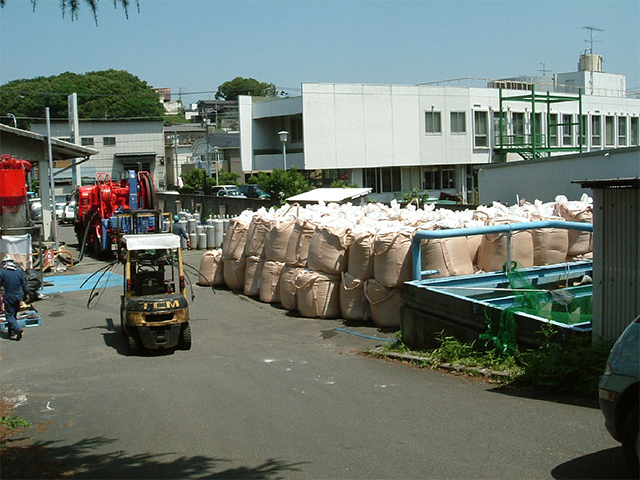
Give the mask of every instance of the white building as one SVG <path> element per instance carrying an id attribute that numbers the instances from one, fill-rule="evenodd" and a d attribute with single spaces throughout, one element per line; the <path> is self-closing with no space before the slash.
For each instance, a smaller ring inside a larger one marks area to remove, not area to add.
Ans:
<path id="1" fill-rule="evenodd" d="M 522 160 L 532 154 L 536 157 L 639 145 L 640 99 L 626 96 L 625 76 L 595 71 L 598 63 L 591 54 L 581 57 L 581 71 L 556 75 L 552 82 L 541 85 L 537 94 L 535 82 L 519 79 L 485 82 L 483 86 L 469 86 L 425 84 L 412 86 L 304 83 L 300 97 L 271 99 L 239 96 L 239 106 L 242 168 L 247 173 L 296 166 L 299 170 L 312 171 L 328 180 L 342 178 L 363 187 L 371 187 L 376 195 L 369 196 L 383 201 L 414 188 L 428 190 L 431 196 L 439 196 L 441 192 L 459 195 L 470 203 L 476 201 L 477 181 L 476 167 L 494 162 Z M 287 144 L 283 145 L 278 134 L 281 130 L 289 132 Z"/>
<path id="2" fill-rule="evenodd" d="M 148 171 L 154 176 L 157 187 L 163 188 L 165 179 L 165 152 L 164 129 L 163 120 L 132 120 L 130 121 L 80 121 L 79 128 L 80 141 L 82 146 L 89 147 L 98 151 L 90 160 L 78 167 L 83 184 L 91 184 L 95 179 L 96 173 L 105 172 L 109 174 L 112 179 L 119 179 L 121 174 L 127 170 Z M 69 122 L 51 122 L 51 137 L 69 141 L 70 134 Z M 47 128 L 45 123 L 40 123 L 31 125 L 31 130 L 42 135 L 47 135 Z"/>

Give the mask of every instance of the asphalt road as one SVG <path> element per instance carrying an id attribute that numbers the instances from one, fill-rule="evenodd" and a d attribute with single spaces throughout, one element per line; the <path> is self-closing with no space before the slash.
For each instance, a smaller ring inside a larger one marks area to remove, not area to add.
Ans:
<path id="1" fill-rule="evenodd" d="M 2 394 L 19 402 L 13 413 L 33 424 L 3 450 L 2 478 L 300 478 L 380 479 L 385 478 L 625 478 L 621 447 L 606 433 L 601 412 L 597 408 L 530 398 L 474 379 L 359 355 L 360 351 L 386 342 L 334 330 L 339 327 L 370 336 L 394 337 L 371 326 L 345 325 L 339 321 L 300 318 L 274 306 L 226 291 L 194 286 L 195 297 L 190 307 L 193 342 L 192 350 L 129 357 L 119 327 L 119 287 L 106 288 L 88 309 L 88 291 L 55 293 L 34 304 L 44 320 L 41 326 L 26 329 L 22 342 L 1 339 Z M 74 269 L 57 275 L 93 272 L 101 265 L 87 258 Z M 189 252 L 188 262 L 198 267 L 201 252 Z"/>

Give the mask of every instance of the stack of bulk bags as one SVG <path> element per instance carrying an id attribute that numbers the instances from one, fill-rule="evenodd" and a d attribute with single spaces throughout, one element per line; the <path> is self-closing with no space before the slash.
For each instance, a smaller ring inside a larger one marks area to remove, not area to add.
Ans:
<path id="1" fill-rule="evenodd" d="M 373 244 L 374 273 L 373 278 L 366 281 L 364 287 L 364 292 L 368 302 L 374 324 L 380 327 L 398 327 L 400 322 L 400 309 L 402 305 L 401 289 L 404 283 L 412 279 L 412 259 L 411 248 L 414 229 L 400 226 L 396 229 L 388 227 L 377 232 L 374 237 Z"/>
<path id="2" fill-rule="evenodd" d="M 225 286 L 225 282 L 223 274 L 222 249 L 214 249 L 208 251 L 203 254 L 200 264 L 199 273 L 199 277 L 198 284 L 205 286 L 213 286 L 220 287 Z"/>
<path id="3" fill-rule="evenodd" d="M 569 241 L 569 233 L 566 229 L 556 228 L 539 229 L 531 230 L 534 252 L 534 265 L 537 266 L 561 263 L 565 262 L 567 257 Z M 559 217 L 540 218 L 541 222 L 545 220 L 556 221 L 563 221 L 564 219 Z"/>
<path id="4" fill-rule="evenodd" d="M 560 196 L 556 197 L 556 214 L 568 221 L 572 222 L 593 223 L 592 199 L 584 193 L 580 201 L 573 202 L 569 202 L 565 196 Z M 568 230 L 568 247 L 566 260 L 571 261 L 576 257 L 588 254 L 593 251 L 593 241 L 592 232 L 573 230 Z"/>
<path id="5" fill-rule="evenodd" d="M 308 268 L 298 273 L 296 280 L 297 303 L 299 312 L 305 317 L 338 318 L 340 314 L 340 288 L 341 274 L 347 269 L 348 261 L 349 234 L 351 230 L 351 224 L 343 219 L 334 217 L 325 223 L 317 226 L 310 240 L 307 262 Z"/>
<path id="6" fill-rule="evenodd" d="M 270 221 L 261 214 L 255 214 L 253 217 L 247 231 L 247 238 L 244 253 L 246 257 L 255 256 L 265 258 L 265 248 L 270 228 Z"/>
<path id="7" fill-rule="evenodd" d="M 247 256 L 245 262 L 246 262 L 244 280 L 244 294 L 248 296 L 258 296 L 260 292 L 262 270 L 264 265 L 264 259 L 258 256 Z"/>
<path id="8" fill-rule="evenodd" d="M 422 270 L 439 270 L 440 273 L 434 274 L 428 278 L 455 276 L 458 275 L 469 275 L 474 273 L 474 267 L 469 250 L 469 243 L 467 237 L 451 237 L 447 238 L 422 240 L 421 249 Z"/>
<path id="9" fill-rule="evenodd" d="M 223 270 L 225 282 L 228 288 L 234 291 L 243 291 L 246 263 L 246 258 L 244 252 L 246 245 L 248 228 L 254 213 L 245 211 L 238 217 L 230 219 L 224 243 L 223 242 L 222 253 L 224 266 Z"/>
<path id="10" fill-rule="evenodd" d="M 508 233 L 497 233 L 493 234 L 485 234 L 482 239 L 477 255 L 477 266 L 484 272 L 502 271 L 508 259 L 508 252 L 507 250 L 508 238 Z M 527 230 L 511 231 L 511 260 L 516 263 L 517 268 L 529 268 L 533 266 L 534 262 L 533 240 L 531 232 Z M 488 224 L 495 225 L 521 222 L 527 220 L 519 219 L 499 218 L 501 219 L 494 219 Z"/>
<path id="11" fill-rule="evenodd" d="M 287 247 L 295 222 L 295 218 L 285 216 L 271 221 L 265 249 L 266 260 L 263 267 L 260 282 L 260 300 L 266 303 L 280 303 L 280 291 L 279 284 L 281 275 L 285 262 Z"/>
<path id="12" fill-rule="evenodd" d="M 373 277 L 374 260 L 373 255 L 373 248 L 374 230 L 367 226 L 356 226 L 350 234 L 347 267 L 347 271 L 342 273 L 340 292 L 340 306 L 342 318 L 347 320 L 364 321 L 370 319 L 370 311 L 368 302 L 365 295 L 364 288 L 365 281 Z"/>
<path id="13" fill-rule="evenodd" d="M 328 274 L 324 272 L 307 269 L 302 269 L 296 277 L 297 300 L 298 310 L 303 317 L 312 318 L 322 318 L 326 319 L 339 318 L 341 314 L 339 298 L 340 276 Z"/>
<path id="14" fill-rule="evenodd" d="M 297 296 L 296 279 L 301 270 L 307 266 L 307 261 L 310 243 L 316 226 L 312 220 L 298 217 L 295 221 L 292 233 L 290 235 L 285 257 L 285 265 L 282 270 L 279 286 L 280 294 L 280 301 L 283 307 L 288 310 L 298 310 L 297 301 Z"/>

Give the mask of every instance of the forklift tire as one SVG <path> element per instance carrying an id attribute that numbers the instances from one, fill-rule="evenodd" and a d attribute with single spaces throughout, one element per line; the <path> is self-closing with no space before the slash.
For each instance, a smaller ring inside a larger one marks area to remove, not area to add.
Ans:
<path id="1" fill-rule="evenodd" d="M 191 331 L 189 323 L 185 323 L 183 327 L 180 342 L 180 346 L 182 350 L 190 350 L 191 348 L 192 341 L 191 336 Z"/>
<path id="2" fill-rule="evenodd" d="M 132 353 L 136 353 L 139 349 L 139 345 L 138 341 L 134 332 L 127 332 L 126 336 L 127 340 L 128 348 L 131 354 Z"/>

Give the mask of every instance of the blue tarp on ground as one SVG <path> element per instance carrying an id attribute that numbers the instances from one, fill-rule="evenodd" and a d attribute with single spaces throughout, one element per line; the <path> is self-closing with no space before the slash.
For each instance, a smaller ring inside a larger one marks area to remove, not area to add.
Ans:
<path id="1" fill-rule="evenodd" d="M 92 274 L 65 275 L 44 277 L 43 282 L 52 283 L 52 286 L 46 286 L 42 288 L 41 293 L 45 295 L 49 294 L 76 291 L 91 290 L 98 281 L 97 289 L 108 287 L 122 287 L 123 283 L 123 276 L 115 273 L 106 273 L 102 277 L 102 272 L 94 274 L 90 280 L 89 278 Z"/>

